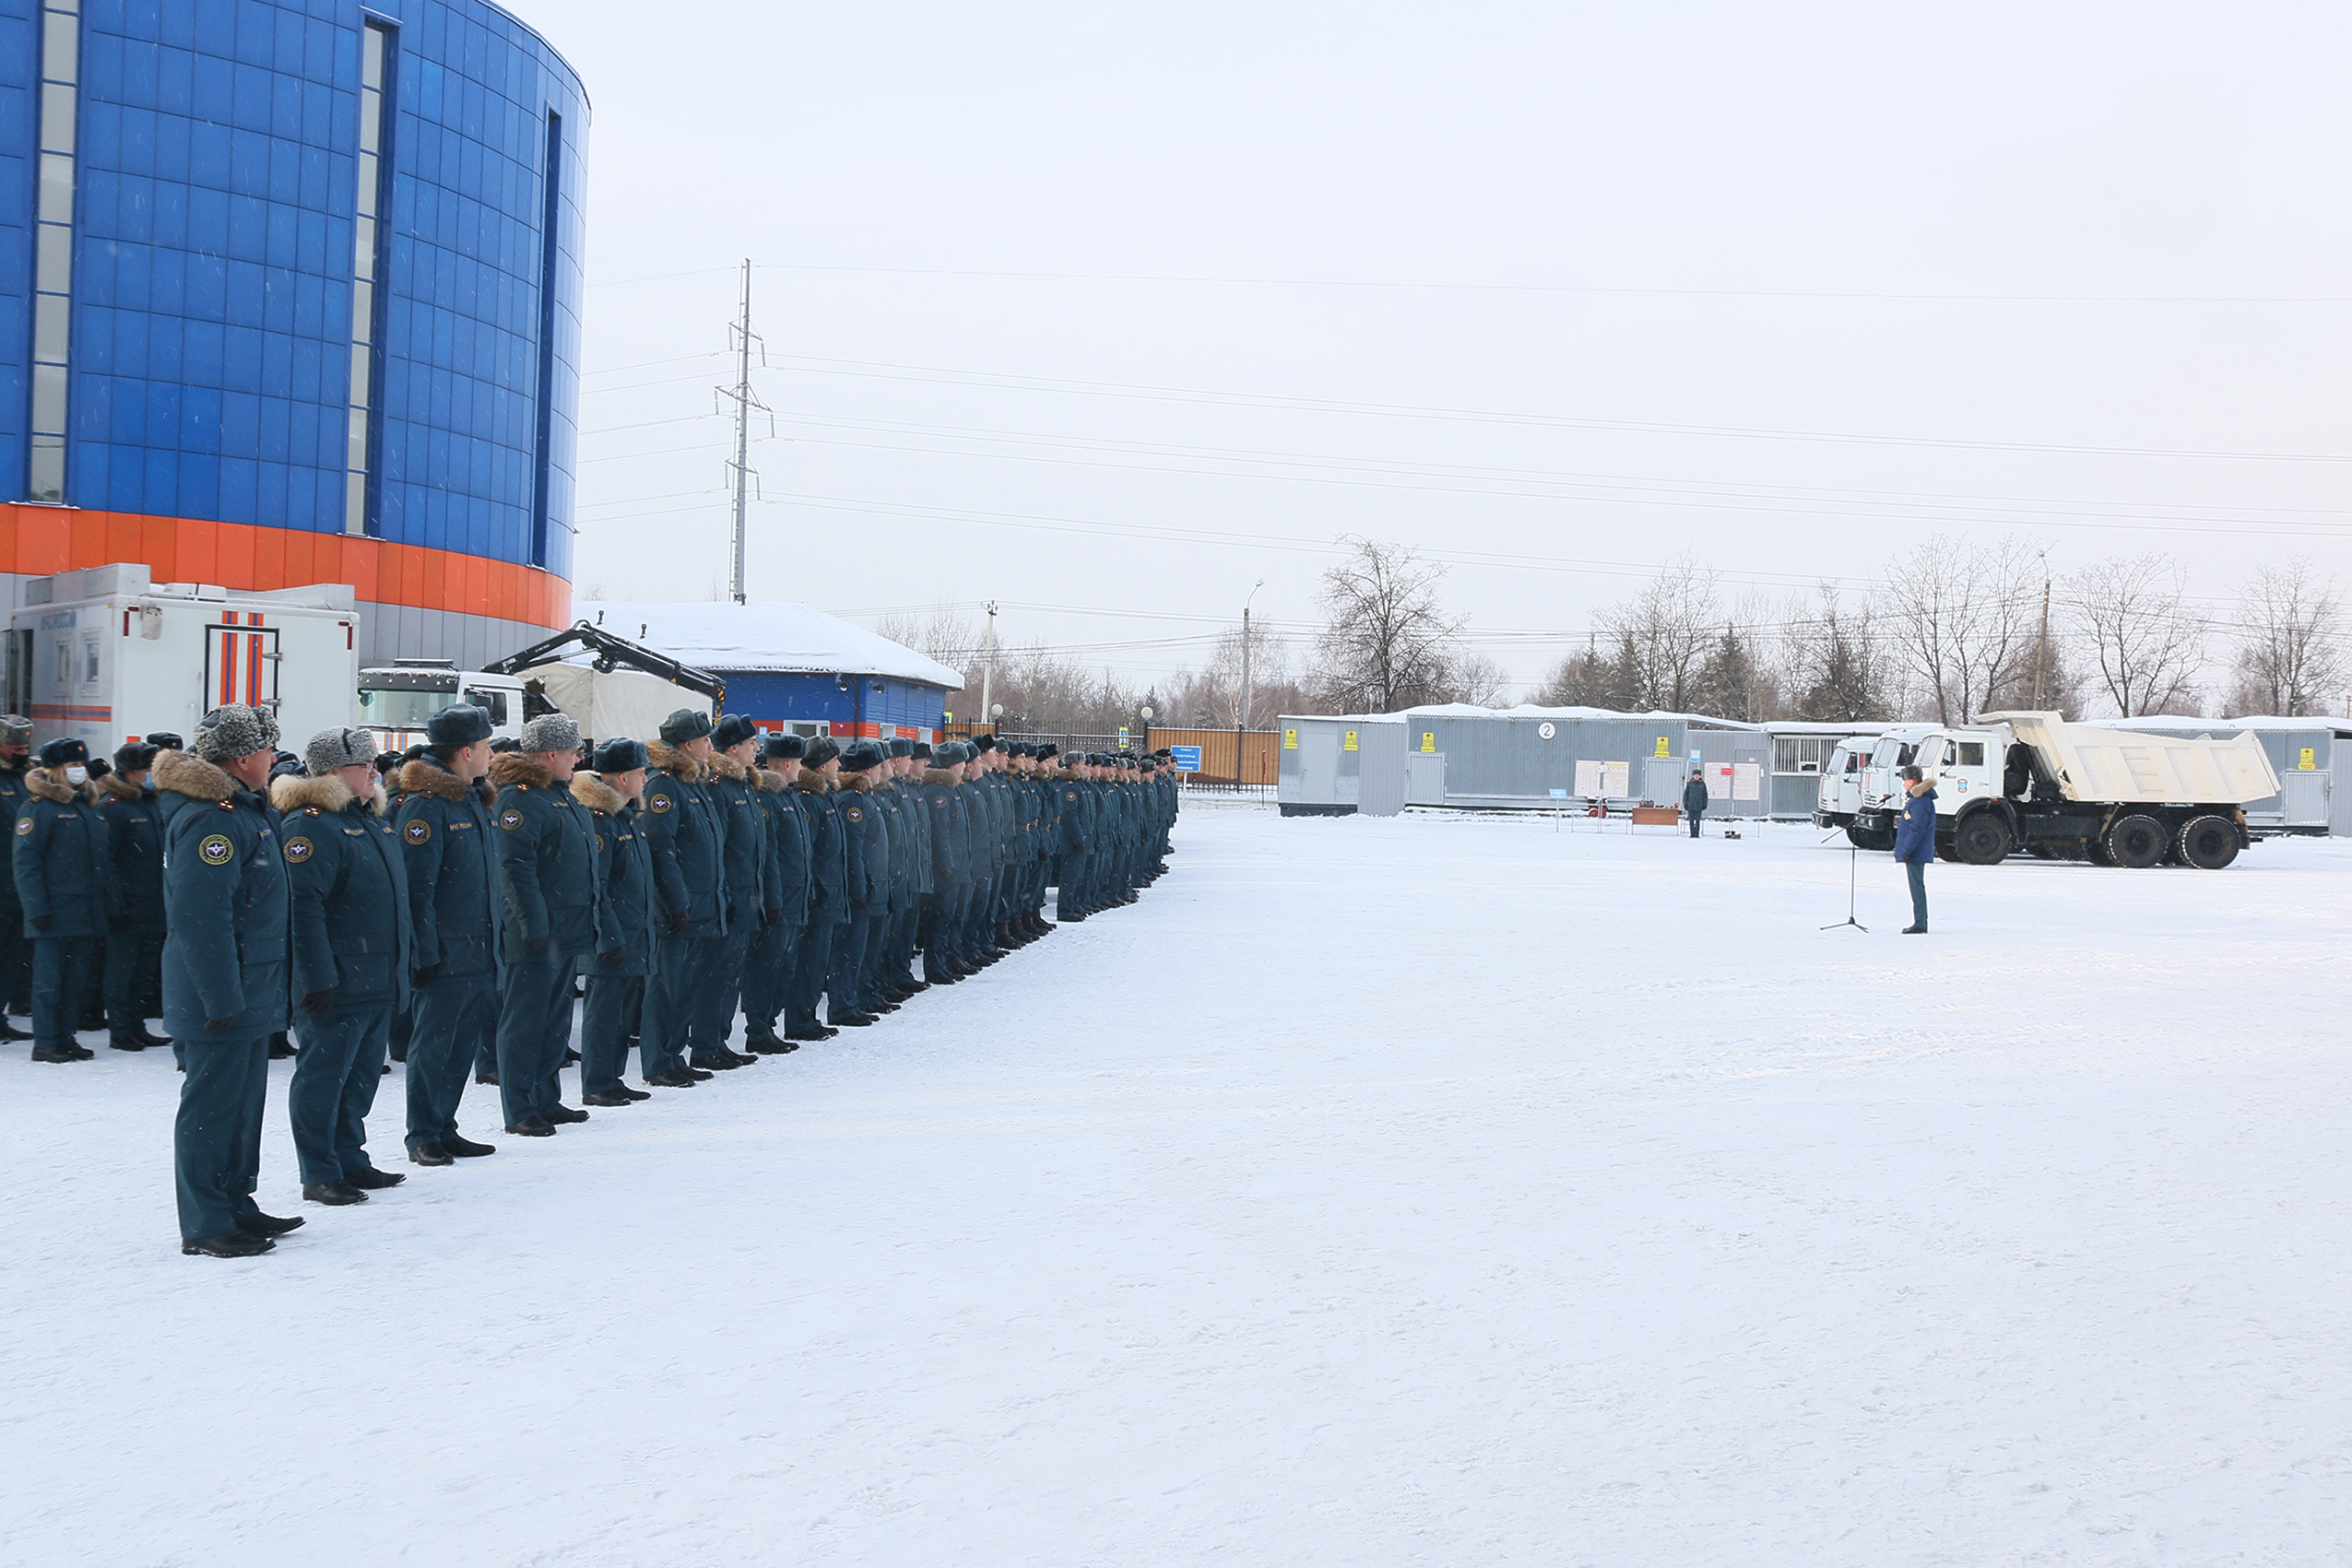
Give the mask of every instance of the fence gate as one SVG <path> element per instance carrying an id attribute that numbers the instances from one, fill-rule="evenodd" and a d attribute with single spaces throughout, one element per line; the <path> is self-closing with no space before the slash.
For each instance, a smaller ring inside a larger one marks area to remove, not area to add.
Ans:
<path id="1" fill-rule="evenodd" d="M 235 702 L 276 713 L 278 701 L 278 629 L 263 625 L 264 616 L 249 611 L 241 619 L 237 612 L 224 612 L 221 624 L 207 625 L 202 709 Z"/>

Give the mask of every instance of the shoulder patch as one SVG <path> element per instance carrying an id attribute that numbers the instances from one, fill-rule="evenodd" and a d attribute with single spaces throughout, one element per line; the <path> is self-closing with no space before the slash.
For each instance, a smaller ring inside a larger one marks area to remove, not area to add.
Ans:
<path id="1" fill-rule="evenodd" d="M 420 844 L 429 842 L 432 831 L 431 822 L 420 817 L 410 820 L 402 829 L 403 837 L 408 843 Z"/>
<path id="2" fill-rule="evenodd" d="M 656 813 L 665 813 L 671 808 L 671 798 L 667 793 L 655 795 L 649 804 L 649 809 Z"/>
<path id="3" fill-rule="evenodd" d="M 944 809 L 949 808 L 950 801 L 946 796 L 941 795 L 934 797 L 933 802 L 936 808 Z"/>
<path id="4" fill-rule="evenodd" d="M 854 806 L 845 808 L 845 814 L 851 822 L 862 821 L 862 811 L 860 808 Z"/>
<path id="5" fill-rule="evenodd" d="M 31 818 L 28 816 L 19 818 L 17 823 L 16 831 L 20 836 L 30 834 L 34 830 L 35 825 Z"/>
<path id="6" fill-rule="evenodd" d="M 1066 793 L 1065 799 L 1073 802 L 1079 798 L 1074 789 Z"/>
<path id="7" fill-rule="evenodd" d="M 226 864 L 232 858 L 234 852 L 233 844 L 229 837 L 218 833 L 206 836 L 198 845 L 198 855 L 207 865 L 219 866 Z"/>
<path id="8" fill-rule="evenodd" d="M 523 820 L 523 814 L 516 808 L 509 808 L 499 815 L 499 823 L 502 828 L 511 831 L 520 826 Z"/>
<path id="9" fill-rule="evenodd" d="M 313 845 L 307 838 L 298 836 L 287 839 L 283 848 L 284 857 L 290 862 L 299 863 L 308 860 L 313 852 Z"/>

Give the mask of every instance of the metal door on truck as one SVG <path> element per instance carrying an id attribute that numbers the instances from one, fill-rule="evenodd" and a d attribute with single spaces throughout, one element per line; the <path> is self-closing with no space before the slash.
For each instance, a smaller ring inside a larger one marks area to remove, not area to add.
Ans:
<path id="1" fill-rule="evenodd" d="M 248 615 L 247 624 L 238 625 L 231 619 L 207 627 L 202 709 L 237 702 L 276 713 L 278 698 L 278 629 L 259 625 L 259 615 Z"/>
<path id="2" fill-rule="evenodd" d="M 1408 753 L 1405 759 L 1405 801 L 1408 806 L 1443 806 L 1445 802 L 1445 756 L 1441 753 Z"/>

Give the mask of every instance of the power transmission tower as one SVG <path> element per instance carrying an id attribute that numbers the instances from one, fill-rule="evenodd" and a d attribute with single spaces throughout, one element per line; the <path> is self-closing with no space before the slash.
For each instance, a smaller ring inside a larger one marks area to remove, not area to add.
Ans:
<path id="1" fill-rule="evenodd" d="M 765 369 L 764 342 L 751 328 L 751 261 L 743 261 L 739 321 L 730 325 L 730 346 L 739 357 L 739 378 L 734 386 L 715 388 L 715 397 L 735 404 L 736 449 L 728 466 L 733 489 L 731 600 L 739 604 L 746 602 L 746 540 L 748 503 L 757 475 L 747 466 L 750 416 L 755 411 L 768 416 L 772 437 L 774 433 L 774 417 L 752 390 L 749 379 L 753 344 L 759 344 L 761 366 Z"/>

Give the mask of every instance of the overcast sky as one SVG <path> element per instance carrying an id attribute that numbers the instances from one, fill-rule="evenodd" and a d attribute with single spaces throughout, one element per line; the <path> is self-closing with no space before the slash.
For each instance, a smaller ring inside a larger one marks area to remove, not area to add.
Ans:
<path id="1" fill-rule="evenodd" d="M 755 442 L 750 592 L 849 613 L 997 599 L 1001 639 L 1075 647 L 1141 678 L 1202 660 L 1259 578 L 1256 612 L 1304 635 L 1338 535 L 1401 540 L 1452 562 L 1446 595 L 1516 678 L 1529 683 L 1648 571 L 1687 551 L 1743 587 L 1869 582 L 1892 550 L 1933 529 L 2027 533 L 2060 572 L 2109 553 L 2171 550 L 2217 602 L 2254 563 L 2302 551 L 2349 580 L 2352 190 L 2352 15 L 2340 6 L 1200 5 L 1182 6 L 514 3 L 578 68 L 592 98 L 579 595 L 709 599 L 726 591 L 728 421 L 713 408 L 745 256 L 777 439 Z"/>

